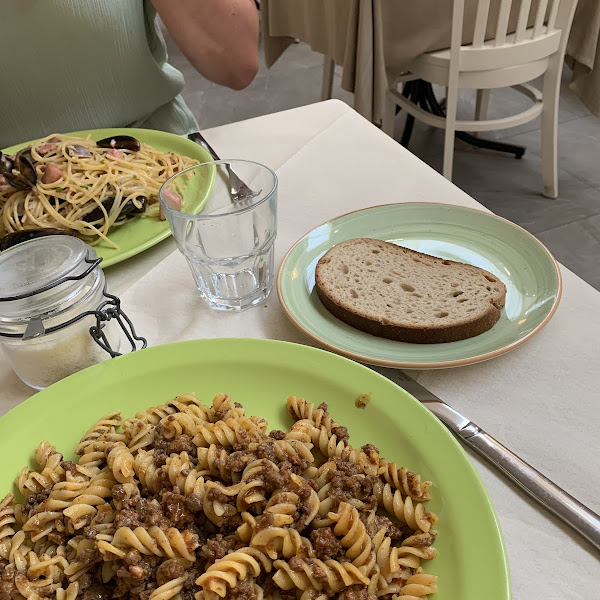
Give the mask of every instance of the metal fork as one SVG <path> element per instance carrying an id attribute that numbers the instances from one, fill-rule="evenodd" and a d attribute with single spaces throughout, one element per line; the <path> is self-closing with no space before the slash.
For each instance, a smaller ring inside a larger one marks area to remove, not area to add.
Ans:
<path id="1" fill-rule="evenodd" d="M 254 192 L 250 187 L 246 185 L 229 164 L 224 165 L 228 173 L 229 181 L 229 192 L 231 199 L 235 202 L 243 202 L 251 199 L 258 195 L 258 192 Z M 215 151 L 204 137 L 199 132 L 189 133 L 188 138 L 192 141 L 198 144 L 204 148 L 210 153 L 214 160 L 221 160 Z"/>

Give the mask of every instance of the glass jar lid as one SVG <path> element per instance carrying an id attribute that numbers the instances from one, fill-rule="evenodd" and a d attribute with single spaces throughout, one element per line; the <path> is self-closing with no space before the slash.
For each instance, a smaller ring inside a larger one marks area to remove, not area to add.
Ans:
<path id="1" fill-rule="evenodd" d="M 94 249 L 75 237 L 58 235 L 43 237 L 27 241 L 6 250 L 0 254 L 0 320 L 8 320 L 29 318 L 63 310 L 85 291 L 97 277 L 88 278 L 97 265 L 93 263 L 98 260 Z"/>

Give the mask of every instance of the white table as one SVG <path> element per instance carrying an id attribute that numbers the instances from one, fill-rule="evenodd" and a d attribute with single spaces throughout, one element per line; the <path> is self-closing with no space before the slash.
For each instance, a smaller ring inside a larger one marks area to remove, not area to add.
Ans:
<path id="1" fill-rule="evenodd" d="M 600 467 L 600 393 L 598 389 L 600 366 L 600 294 L 563 267 L 564 295 L 557 313 L 544 330 L 519 349 L 488 362 L 452 370 L 419 372 L 417 379 L 491 433 L 595 511 L 599 513 Z M 255 159 L 274 168 L 279 176 L 279 231 L 276 246 L 277 267 L 290 245 L 314 226 L 340 214 L 370 205 L 406 201 L 438 201 L 482 209 L 475 201 L 338 100 L 330 101 L 208 130 L 205 135 L 222 156 Z M 307 344 L 311 343 L 287 321 L 274 291 L 266 306 L 239 314 L 213 313 L 196 294 L 185 260 L 167 244 L 107 271 L 110 289 L 121 295 L 124 308 L 151 345 L 196 338 L 231 337 L 275 338 Z M 469 452 L 491 495 L 502 526 L 508 550 L 515 599 L 590 599 L 599 597 L 600 567 L 598 552 L 520 492 L 478 458 Z M 32 394 L 4 364 L 0 362 L 0 414 Z M 179 291 L 173 311 L 174 289 Z"/>

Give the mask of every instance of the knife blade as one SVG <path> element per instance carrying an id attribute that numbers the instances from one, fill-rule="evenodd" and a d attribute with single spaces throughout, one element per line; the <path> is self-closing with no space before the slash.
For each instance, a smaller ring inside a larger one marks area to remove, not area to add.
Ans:
<path id="1" fill-rule="evenodd" d="M 600 516 L 591 510 L 504 446 L 473 422 L 451 407 L 430 391 L 400 370 L 377 367 L 371 367 L 401 387 L 424 405 L 461 440 L 476 451 L 529 495 L 584 537 L 600 550 Z"/>

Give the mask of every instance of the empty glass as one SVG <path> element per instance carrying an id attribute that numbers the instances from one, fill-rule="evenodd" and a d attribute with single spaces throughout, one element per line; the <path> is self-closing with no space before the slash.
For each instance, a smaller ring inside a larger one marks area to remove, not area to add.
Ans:
<path id="1" fill-rule="evenodd" d="M 187 260 L 199 291 L 213 309 L 239 311 L 261 304 L 268 298 L 274 280 L 274 243 L 276 236 L 277 198 L 277 177 L 271 169 L 258 163 L 244 160 L 220 160 L 191 167 L 171 177 L 158 191 L 161 210 L 168 220 L 177 246 Z"/>

